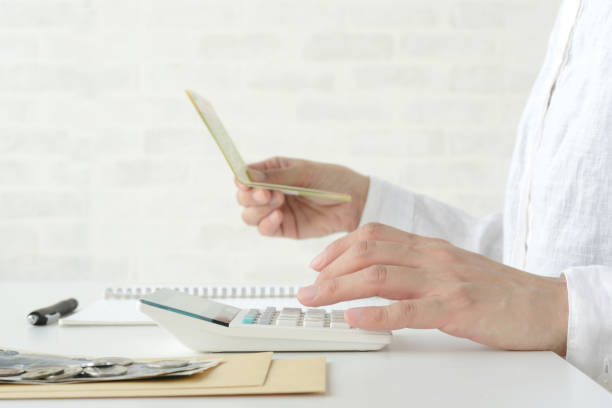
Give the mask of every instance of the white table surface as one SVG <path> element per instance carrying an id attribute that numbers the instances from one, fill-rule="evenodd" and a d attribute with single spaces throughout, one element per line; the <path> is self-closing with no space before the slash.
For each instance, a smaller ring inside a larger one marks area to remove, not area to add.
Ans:
<path id="1" fill-rule="evenodd" d="M 327 360 L 327 392 L 322 395 L 159 398 L 0 401 L 0 407 L 167 407 L 327 407 L 385 407 L 389 406 L 438 407 L 612 407 L 612 395 L 553 352 L 512 352 L 496 350 L 434 331 L 402 330 L 394 333 L 394 341 L 388 348 L 374 352 L 275 353 L 275 358 L 323 355 Z M 33 310 L 69 297 L 76 297 L 82 306 L 102 297 L 104 285 L 86 284 L 26 283 L 0 282 L 0 348 L 11 348 L 46 353 L 97 356 L 119 355 L 131 357 L 175 357 L 195 354 L 159 327 L 63 327 L 53 326 L 35 327 L 26 323 L 26 315 Z"/>

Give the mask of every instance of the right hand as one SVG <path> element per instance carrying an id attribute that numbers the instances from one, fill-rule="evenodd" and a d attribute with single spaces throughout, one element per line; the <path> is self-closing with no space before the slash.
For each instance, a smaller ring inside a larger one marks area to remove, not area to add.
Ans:
<path id="1" fill-rule="evenodd" d="M 249 174 L 253 181 L 318 189 L 350 194 L 353 200 L 348 203 L 319 198 L 293 195 L 286 195 L 279 191 L 248 187 L 236 180 L 238 203 L 244 207 L 242 218 L 249 225 L 257 226 L 262 235 L 301 239 L 322 236 L 337 232 L 349 232 L 355 230 L 359 224 L 369 188 L 369 178 L 342 166 L 289 158 L 276 157 L 249 165 Z"/>

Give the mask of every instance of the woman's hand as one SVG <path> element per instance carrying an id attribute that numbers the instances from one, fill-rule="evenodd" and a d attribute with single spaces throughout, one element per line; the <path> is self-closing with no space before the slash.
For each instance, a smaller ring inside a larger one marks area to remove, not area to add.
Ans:
<path id="1" fill-rule="evenodd" d="M 350 194 L 353 200 L 349 203 L 340 203 L 331 200 L 301 196 L 286 195 L 281 192 L 247 187 L 236 180 L 238 203 L 245 207 L 241 216 L 248 225 L 257 226 L 261 235 L 272 236 L 279 236 L 298 239 L 322 236 L 341 231 L 352 231 L 358 226 L 369 188 L 369 178 L 345 167 L 296 159 L 275 157 L 261 162 L 249 165 L 249 174 L 254 181 L 311 188 Z"/>
<path id="2" fill-rule="evenodd" d="M 305 306 L 323 306 L 346 300 L 378 296 L 399 301 L 385 307 L 368 307 L 349 309 L 345 314 L 345 319 L 351 326 L 371 330 L 385 330 L 405 328 L 437 328 L 446 333 L 498 348 L 517 350 L 551 350 L 561 355 L 565 355 L 568 318 L 568 303 L 565 279 L 538 276 L 503 265 L 477 254 L 460 249 L 443 240 L 427 238 L 405 232 L 380 224 L 367 224 L 333 243 L 314 259 L 311 266 L 320 273 L 314 285 L 299 289 L 298 298 Z"/>

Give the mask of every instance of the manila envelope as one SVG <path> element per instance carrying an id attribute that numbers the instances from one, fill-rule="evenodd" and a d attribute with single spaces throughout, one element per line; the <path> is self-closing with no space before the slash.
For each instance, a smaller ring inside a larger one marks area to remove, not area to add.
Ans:
<path id="1" fill-rule="evenodd" d="M 325 357 L 278 360 L 272 360 L 272 352 L 259 353 L 202 356 L 187 358 L 192 360 L 221 358 L 223 362 L 218 366 L 204 372 L 187 377 L 152 380 L 142 380 L 90 383 L 35 385 L 0 384 L 0 399 L 86 398 L 123 397 L 166 397 L 189 396 L 305 393 L 324 393 L 326 386 Z"/>

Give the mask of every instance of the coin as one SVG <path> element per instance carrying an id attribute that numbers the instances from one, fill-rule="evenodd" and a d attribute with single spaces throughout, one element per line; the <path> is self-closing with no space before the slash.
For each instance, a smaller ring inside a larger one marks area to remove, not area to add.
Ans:
<path id="1" fill-rule="evenodd" d="M 21 374 L 25 372 L 25 370 L 20 368 L 12 367 L 3 367 L 5 368 L 0 368 L 0 377 L 7 377 L 16 376 Z"/>
<path id="2" fill-rule="evenodd" d="M 190 362 L 183 360 L 162 360 L 158 361 L 155 361 L 147 363 L 147 366 L 151 368 L 158 368 L 167 369 L 184 367 L 190 364 L 188 363 Z"/>
<path id="3" fill-rule="evenodd" d="M 83 369 L 82 367 L 78 366 L 66 366 L 62 374 L 52 375 L 44 379 L 50 381 L 54 381 L 68 379 L 76 377 L 82 373 Z"/>
<path id="4" fill-rule="evenodd" d="M 202 372 L 208 369 L 217 366 L 223 361 L 219 359 L 220 360 L 209 360 L 193 362 L 191 364 L 192 368 L 188 368 L 182 371 L 178 371 L 165 374 L 165 376 L 188 376 L 193 374 Z"/>
<path id="5" fill-rule="evenodd" d="M 88 362 L 82 364 L 83 367 L 104 367 L 117 365 L 124 366 L 128 366 L 132 364 L 133 360 L 127 358 L 119 357 L 105 357 L 103 358 L 97 358 Z"/>
<path id="6" fill-rule="evenodd" d="M 118 357 L 104 357 L 106 358 L 96 359 L 97 360 L 104 360 L 113 364 L 114 365 L 128 366 L 132 364 L 133 364 L 133 360 L 129 359 L 130 358 Z"/>
<path id="7" fill-rule="evenodd" d="M 118 365 L 113 366 L 103 367 L 86 367 L 83 372 L 91 377 L 112 377 L 125 375 L 129 371 L 126 367 Z"/>
<path id="8" fill-rule="evenodd" d="M 21 380 L 35 380 L 44 379 L 50 376 L 60 374 L 64 372 L 64 367 L 58 366 L 47 366 L 45 367 L 38 367 L 28 368 L 25 373 L 21 375 Z"/>

